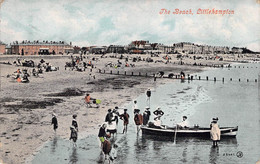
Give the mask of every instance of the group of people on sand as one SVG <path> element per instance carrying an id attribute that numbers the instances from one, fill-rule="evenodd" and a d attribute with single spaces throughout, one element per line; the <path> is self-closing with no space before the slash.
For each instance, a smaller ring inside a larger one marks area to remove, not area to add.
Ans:
<path id="1" fill-rule="evenodd" d="M 70 67 L 71 71 L 72 70 L 76 69 L 74 70 L 81 72 L 86 70 L 88 66 L 92 68 L 94 68 L 94 65 L 93 65 L 91 60 L 90 60 L 87 62 L 83 61 L 83 57 L 82 55 L 78 56 L 75 56 L 75 57 L 71 55 L 71 62 L 66 62 L 65 66 L 65 70 L 68 68 L 66 67 Z M 94 60 L 93 58 L 92 60 Z"/>
<path id="2" fill-rule="evenodd" d="M 28 83 L 30 75 L 37 77 L 39 77 L 39 74 L 42 74 L 44 69 L 46 72 L 55 71 L 56 71 L 60 68 L 56 67 L 53 67 L 50 63 L 46 63 L 42 58 L 40 61 L 37 65 L 34 65 L 34 61 L 30 60 L 33 64 L 33 65 L 27 66 L 29 65 L 21 65 L 21 63 L 23 63 L 27 60 L 23 59 L 22 60 L 19 58 L 18 57 L 17 62 L 15 60 L 14 64 L 15 62 L 17 66 L 32 67 L 34 68 L 30 69 L 22 69 L 18 68 L 13 74 L 7 76 L 7 77 L 11 77 L 17 81 L 17 82 L 22 83 Z"/>
<path id="3" fill-rule="evenodd" d="M 30 76 L 27 71 L 28 70 L 24 69 L 21 71 L 20 69 L 16 69 L 18 70 L 14 72 L 14 77 L 12 78 L 17 79 L 15 80 L 19 83 L 28 83 L 29 81 L 28 77 Z"/>

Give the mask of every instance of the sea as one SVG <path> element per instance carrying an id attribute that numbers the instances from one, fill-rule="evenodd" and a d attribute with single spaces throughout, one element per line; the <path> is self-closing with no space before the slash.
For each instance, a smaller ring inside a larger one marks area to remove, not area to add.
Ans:
<path id="1" fill-rule="evenodd" d="M 236 138 L 222 138 L 218 147 L 213 147 L 210 138 L 197 138 L 173 137 L 166 137 L 143 135 L 141 132 L 137 134 L 135 125 L 133 119 L 133 102 L 125 104 L 122 108 L 127 108 L 130 115 L 130 120 L 127 133 L 122 135 L 123 127 L 123 123 L 120 119 L 117 130 L 118 134 L 111 139 L 111 143 L 118 145 L 117 152 L 117 158 L 112 163 L 133 164 L 141 164 L 145 163 L 154 164 L 176 164 L 189 163 L 208 164 L 245 164 L 256 163 L 260 158 L 260 63 L 238 63 L 230 65 L 233 67 L 215 68 L 211 68 L 199 73 L 193 74 L 193 80 L 184 80 L 186 81 L 174 80 L 169 83 L 159 86 L 154 83 L 154 88 L 151 88 L 152 94 L 149 101 L 144 93 L 135 98 L 142 113 L 146 106 L 150 106 L 152 112 L 159 106 L 164 112 L 162 119 L 162 124 L 170 126 L 174 126 L 178 123 L 182 121 L 182 116 L 187 116 L 190 127 L 197 124 L 201 127 L 209 127 L 213 117 L 218 117 L 218 123 L 220 127 L 233 127 L 238 126 L 238 132 Z M 56 137 L 51 141 L 46 143 L 35 155 L 31 163 L 35 164 L 56 163 L 54 164 L 73 163 L 77 164 L 100 163 L 109 163 L 102 154 L 100 147 L 100 143 L 96 135 L 88 135 L 87 137 L 77 141 L 77 147 L 74 148 L 70 141 Z M 154 117 L 153 114 L 150 119 L 152 121 Z"/>

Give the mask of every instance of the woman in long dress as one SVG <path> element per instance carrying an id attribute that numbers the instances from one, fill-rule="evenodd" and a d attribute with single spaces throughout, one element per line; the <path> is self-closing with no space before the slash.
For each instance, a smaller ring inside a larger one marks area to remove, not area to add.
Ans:
<path id="1" fill-rule="evenodd" d="M 218 146 L 218 142 L 220 141 L 220 136 L 221 134 L 220 129 L 218 123 L 217 125 L 218 118 L 213 118 L 213 122 L 212 120 L 210 127 L 211 127 L 210 135 L 211 133 L 211 138 L 213 142 L 213 146 L 215 147 Z"/>

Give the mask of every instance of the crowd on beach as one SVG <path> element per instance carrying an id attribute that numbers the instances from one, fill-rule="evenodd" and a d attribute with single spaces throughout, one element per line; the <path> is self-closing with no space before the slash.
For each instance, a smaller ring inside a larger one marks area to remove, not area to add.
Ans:
<path id="1" fill-rule="evenodd" d="M 120 108 L 116 106 L 114 109 L 108 109 L 107 113 L 105 117 L 104 122 L 99 129 L 98 136 L 100 142 L 100 146 L 101 150 L 104 155 L 104 160 L 108 160 L 109 163 L 114 161 L 117 157 L 117 151 L 118 145 L 113 138 L 118 134 L 117 126 L 118 128 L 119 118 L 123 123 L 123 129 L 122 134 L 126 134 L 130 118 L 127 108 L 122 108 L 124 112 L 122 113 L 119 112 Z M 136 133 L 139 134 L 141 130 L 141 126 L 147 126 L 153 128 L 166 129 L 165 125 L 162 125 L 161 117 L 165 114 L 164 113 L 159 106 L 153 111 L 154 117 L 153 121 L 150 120 L 151 112 L 149 106 L 146 106 L 142 114 L 140 109 L 138 108 L 137 101 L 134 99 L 133 104 L 132 111 L 134 115 L 133 117 L 136 127 Z M 217 123 L 218 118 L 213 118 L 210 127 L 211 131 L 210 132 L 213 143 L 213 147 L 217 147 L 220 140 L 220 133 L 221 135 L 220 129 Z M 73 147 L 77 147 L 78 132 L 79 132 L 77 119 L 77 115 L 73 113 L 72 118 L 72 122 L 70 128 L 70 136 L 69 140 L 72 140 L 73 144 Z M 189 124 L 187 120 L 187 116 L 183 116 L 182 122 L 176 124 L 176 129 L 189 129 Z M 55 134 L 58 127 L 58 122 L 57 117 L 55 113 L 53 113 L 51 123 L 53 127 Z M 90 97 L 90 94 L 86 94 L 85 99 L 86 106 L 90 109 L 92 103 L 94 104 L 97 102 L 91 102 L 91 100 L 97 100 Z M 147 104 L 150 104 L 151 91 L 149 88 L 146 93 L 147 97 Z M 176 140 L 176 135 L 175 138 Z"/>
<path id="2" fill-rule="evenodd" d="M 26 67 L 21 69 L 19 68 L 14 72 L 12 74 L 8 74 L 7 76 L 8 78 L 10 77 L 15 80 L 19 83 L 28 83 L 30 82 L 29 77 L 33 76 L 34 77 L 39 77 L 39 74 L 43 74 L 44 70 L 46 72 L 56 71 L 59 70 L 59 67 L 55 67 L 50 64 L 51 63 L 44 61 L 46 60 L 41 59 L 39 63 L 37 64 L 32 60 L 27 60 L 18 58 L 12 63 L 19 67 Z"/>
<path id="3" fill-rule="evenodd" d="M 36 60 L 32 61 L 28 56 L 19 56 L 13 64 L 17 69 L 12 70 L 12 75 L 8 77 L 15 77 L 15 82 L 17 79 L 20 81 L 15 74 L 19 74 L 19 77 L 27 77 L 30 82 L 34 82 L 32 78 L 36 78 L 47 72 L 55 71 L 55 67 L 57 64 L 61 69 L 65 64 L 66 60 L 73 65 L 75 64 L 74 68 L 72 67 L 64 67 L 68 70 L 60 70 L 57 66 L 56 70 L 58 70 L 57 74 L 48 74 L 47 78 L 56 75 L 60 77 L 67 73 L 71 70 L 80 72 L 80 69 L 84 72 L 84 65 L 86 65 L 86 69 L 91 73 L 94 79 L 93 73 L 95 68 L 99 69 L 100 68 L 113 70 L 111 69 L 123 69 L 133 71 L 137 70 L 140 71 L 144 67 L 148 66 L 150 70 L 144 70 L 148 72 L 148 73 L 158 71 L 159 66 L 173 66 L 169 64 L 171 63 L 176 65 L 180 65 L 180 61 L 184 62 L 184 64 L 192 62 L 200 63 L 200 61 L 204 64 L 202 59 L 198 59 L 194 60 L 184 56 L 182 58 L 176 59 L 174 55 L 165 55 L 163 56 L 154 54 L 142 56 L 142 55 L 113 54 L 111 55 L 107 54 L 102 57 L 93 55 L 87 55 L 83 56 L 77 55 L 59 57 L 55 58 L 56 60 L 46 62 L 50 57 L 46 56 L 42 57 L 35 57 Z M 149 114 L 145 114 L 138 110 L 135 112 L 133 111 L 135 118 L 132 119 L 136 121 L 136 127 L 138 132 L 140 132 L 141 125 L 147 125 L 156 126 L 161 125 L 160 117 L 157 117 L 156 120 L 152 120 L 153 124 L 149 124 L 149 122 L 147 116 L 151 116 L 151 112 L 144 112 Z M 87 99 L 88 103 L 88 107 L 99 106 L 101 100 L 95 99 Z M 107 121 L 105 130 L 110 136 L 112 138 L 116 133 L 110 135 L 111 129 L 114 127 L 114 122 L 109 126 Z M 179 72 L 184 68 L 185 74 L 189 75 L 188 69 L 187 73 L 184 65 L 184 67 L 179 67 L 175 71 L 173 75 L 178 71 Z M 128 121 L 124 121 L 124 128 L 123 132 L 127 134 L 127 130 Z M 215 59 L 211 59 L 207 59 L 216 63 L 223 64 L 223 62 Z M 96 81 L 104 77 L 103 75 L 100 76 L 96 73 Z M 123 120 L 127 120 L 127 116 L 122 117 L 118 116 L 120 122 L 120 117 Z M 162 76 L 162 73 L 159 73 L 156 77 Z M 76 73 L 74 77 L 79 76 L 77 75 L 82 73 Z M 105 61 L 98 62 L 102 60 L 103 57 Z M 54 62 L 54 66 L 50 64 Z M 70 74 L 74 76 L 74 72 Z M 61 86 L 58 90 L 62 90 Z M 189 62 L 184 60 L 189 59 Z M 39 63 L 34 62 L 39 60 Z M 150 69 L 154 66 L 155 69 Z M 14 60 L 17 57 L 13 57 Z M 10 68 L 8 65 L 6 68 Z M 82 74 L 82 78 L 83 76 L 86 74 Z M 42 79 L 38 79 L 39 82 Z M 104 112 L 102 105 L 101 107 Z M 129 114 L 126 110 L 125 112 Z M 93 72 L 90 70 L 93 69 Z M 59 115 L 59 112 L 56 113 Z M 62 60 L 59 59 L 62 58 Z M 45 80 L 48 81 L 48 79 Z M 65 134 L 62 135 L 65 136 Z"/>

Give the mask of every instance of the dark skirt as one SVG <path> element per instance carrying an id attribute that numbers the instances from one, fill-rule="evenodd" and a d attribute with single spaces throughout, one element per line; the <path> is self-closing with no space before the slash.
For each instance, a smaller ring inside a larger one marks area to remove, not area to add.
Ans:
<path id="1" fill-rule="evenodd" d="M 116 133 L 118 131 L 115 129 L 111 129 L 113 130 L 107 129 L 107 132 L 112 133 Z"/>

